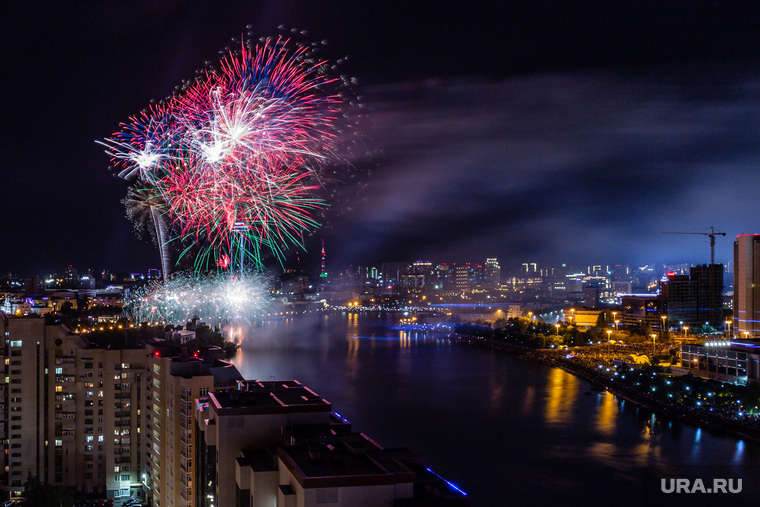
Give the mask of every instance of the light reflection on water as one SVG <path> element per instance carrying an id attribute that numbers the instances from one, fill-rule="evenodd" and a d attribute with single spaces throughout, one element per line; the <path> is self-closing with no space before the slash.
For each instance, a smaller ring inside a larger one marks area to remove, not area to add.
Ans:
<path id="1" fill-rule="evenodd" d="M 351 420 L 355 431 L 365 432 L 386 447 L 409 447 L 427 457 L 429 466 L 467 491 L 473 505 L 542 504 L 587 505 L 616 498 L 619 505 L 637 505 L 644 502 L 675 504 L 673 498 L 658 497 L 660 477 L 743 477 L 745 484 L 760 483 L 760 446 L 663 419 L 605 392 L 590 391 L 588 383 L 562 370 L 481 349 L 460 346 L 444 338 L 434 338 L 420 332 L 391 329 L 394 317 L 372 318 L 334 315 L 266 322 L 250 330 L 233 362 L 246 378 L 296 378 L 334 404 L 335 409 Z M 757 489 L 747 487 L 744 493 L 759 501 Z M 734 498 L 733 505 L 747 503 Z"/>

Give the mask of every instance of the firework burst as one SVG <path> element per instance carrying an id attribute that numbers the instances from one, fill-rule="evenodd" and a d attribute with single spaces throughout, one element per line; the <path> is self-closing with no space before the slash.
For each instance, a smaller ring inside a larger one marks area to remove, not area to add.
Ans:
<path id="1" fill-rule="evenodd" d="M 198 275 L 178 275 L 166 282 L 156 281 L 132 292 L 127 299 L 124 308 L 124 314 L 135 322 L 145 322 L 153 324 L 182 325 L 195 318 L 214 326 L 232 323 L 246 323 L 263 315 L 272 307 L 266 280 L 258 274 L 245 273 L 239 276 L 226 274 Z"/>
<path id="2" fill-rule="evenodd" d="M 334 148 L 345 117 L 342 110 L 348 81 L 331 75 L 331 66 L 316 57 L 311 46 L 293 44 L 287 39 L 266 39 L 254 46 L 241 43 L 239 50 L 227 52 L 220 62 L 220 70 L 207 69 L 197 80 L 185 84 L 178 93 L 122 124 L 121 130 L 103 142 L 120 177 L 130 180 L 138 179 L 155 190 L 165 205 L 164 213 L 183 242 L 202 246 L 194 264 L 197 273 L 205 270 L 227 257 L 240 267 L 246 263 L 260 269 L 262 252 L 271 252 L 280 262 L 289 247 L 302 247 L 303 235 L 319 226 L 316 215 L 328 205 L 323 197 L 324 169 L 339 159 Z"/>

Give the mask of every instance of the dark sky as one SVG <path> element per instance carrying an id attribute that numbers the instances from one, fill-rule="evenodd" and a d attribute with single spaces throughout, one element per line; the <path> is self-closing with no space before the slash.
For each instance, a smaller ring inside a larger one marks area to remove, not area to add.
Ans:
<path id="1" fill-rule="evenodd" d="M 156 248 L 135 238 L 120 201 L 127 185 L 108 173 L 108 158 L 94 141 L 109 136 L 124 121 L 196 73 L 248 25 L 257 36 L 278 35 L 278 25 L 308 30 L 307 39 L 329 43 L 323 55 L 335 60 L 349 55 L 342 71 L 358 79 L 357 91 L 370 114 L 363 128 L 365 151 L 353 154 L 358 168 L 373 167 L 363 190 L 334 203 L 335 217 L 313 239 L 325 238 L 333 265 L 419 259 L 482 262 L 486 256 L 498 256 L 506 266 L 523 262 L 587 264 L 681 262 L 708 262 L 708 238 L 661 234 L 665 231 L 707 231 L 711 225 L 729 235 L 718 239 L 717 262 L 729 261 L 733 235 L 757 232 L 760 154 L 760 10 L 759 2 L 644 1 L 554 2 L 480 2 L 303 1 L 17 2 L 5 7 L 0 33 L 3 50 L 2 227 L 0 271 L 44 275 L 72 264 L 80 269 L 144 270 L 159 265 Z"/>

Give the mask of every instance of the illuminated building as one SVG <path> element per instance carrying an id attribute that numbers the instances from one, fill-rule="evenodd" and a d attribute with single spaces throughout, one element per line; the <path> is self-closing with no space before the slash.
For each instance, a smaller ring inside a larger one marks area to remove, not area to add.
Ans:
<path id="1" fill-rule="evenodd" d="M 197 405 L 195 413 L 198 431 L 197 448 L 199 465 L 197 482 L 203 486 L 198 492 L 200 506 L 215 506 L 236 505 L 235 460 L 244 449 L 264 449 L 280 442 L 283 427 L 287 425 L 300 424 L 326 423 L 330 422 L 331 404 L 295 381 L 268 382 L 256 381 L 237 382 L 237 389 L 209 392 L 205 403 Z M 276 487 L 278 483 L 276 478 L 274 488 L 270 488 L 266 496 L 269 500 L 265 502 L 259 501 L 262 505 L 276 505 Z"/>
<path id="2" fill-rule="evenodd" d="M 145 386 L 146 404 L 145 441 L 145 468 L 140 472 L 147 474 L 146 481 L 150 486 L 153 507 L 181 506 L 191 507 L 195 505 L 197 483 L 193 479 L 197 462 L 194 455 L 194 399 L 211 391 L 233 385 L 242 377 L 232 364 L 218 359 L 209 360 L 148 345 L 145 350 L 147 375 Z"/>
<path id="3" fill-rule="evenodd" d="M 350 423 L 332 410 L 331 404 L 297 381 L 254 381 L 239 381 L 236 389 L 214 391 L 196 401 L 196 447 L 200 463 L 195 482 L 199 484 L 197 505 L 205 507 L 230 506 L 260 507 L 293 506 L 315 507 L 319 505 L 350 506 L 435 505 L 448 506 L 469 506 L 465 492 L 427 468 L 424 458 L 406 449 L 384 449 L 366 435 L 352 432 Z"/>
<path id="4" fill-rule="evenodd" d="M 0 323 L 5 339 L 4 347 L 0 347 L 4 360 L 4 381 L 0 385 L 4 410 L 0 424 L 3 446 L 2 486 L 13 495 L 23 491 L 23 484 L 30 474 L 50 484 L 71 487 L 79 491 L 111 497 L 125 496 L 139 484 L 137 472 L 140 468 L 141 386 L 141 373 L 144 369 L 144 349 L 99 348 L 78 335 L 71 335 L 61 325 L 45 325 L 44 319 L 35 317 L 8 317 L 3 314 Z"/>
<path id="5" fill-rule="evenodd" d="M 650 327 L 655 328 L 661 326 L 661 316 L 663 312 L 664 304 L 664 299 L 655 294 L 629 294 L 621 296 L 621 301 L 622 316 L 621 325 L 625 327 L 632 327 L 645 328 Z"/>
<path id="6" fill-rule="evenodd" d="M 501 269 L 497 259 L 495 258 L 487 258 L 485 262 L 485 281 L 494 287 L 498 286 L 501 281 Z"/>
<path id="7" fill-rule="evenodd" d="M 453 269 L 454 273 L 455 286 L 458 291 L 467 291 L 472 289 L 472 269 L 470 263 L 455 265 Z"/>
<path id="8" fill-rule="evenodd" d="M 735 329 L 739 337 L 755 337 L 760 335 L 760 235 L 745 234 L 737 236 L 734 246 L 734 303 Z"/>
<path id="9" fill-rule="evenodd" d="M 381 264 L 382 277 L 384 285 L 393 285 L 400 284 L 402 280 L 402 276 L 409 273 L 410 267 L 408 263 L 402 262 L 385 262 Z"/>
<path id="10" fill-rule="evenodd" d="M 723 323 L 723 304 L 722 300 L 723 282 L 723 264 L 718 264 L 691 266 L 689 275 L 681 275 L 670 272 L 666 279 L 659 283 L 660 296 L 664 301 L 664 309 L 667 313 L 667 320 L 672 325 L 681 322 L 690 326 L 701 326 L 708 324 L 714 327 L 720 327 Z"/>
<path id="11" fill-rule="evenodd" d="M 703 377 L 738 383 L 760 382 L 760 344 L 738 340 L 728 341 L 719 340 L 696 345 L 682 344 L 681 349 L 681 366 L 693 370 L 695 374 Z"/>

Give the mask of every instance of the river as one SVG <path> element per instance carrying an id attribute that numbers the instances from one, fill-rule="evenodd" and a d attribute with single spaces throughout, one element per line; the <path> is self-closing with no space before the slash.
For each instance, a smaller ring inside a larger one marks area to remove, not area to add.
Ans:
<path id="1" fill-rule="evenodd" d="M 483 349 L 471 348 L 441 337 L 396 329 L 397 315 L 318 314 L 284 320 L 270 321 L 243 331 L 244 340 L 233 362 L 246 379 L 297 379 L 333 404 L 333 409 L 351 421 L 354 431 L 364 432 L 385 447 L 407 447 L 427 457 L 429 467 L 467 492 L 473 506 L 532 505 L 661 505 L 704 505 L 727 501 L 732 505 L 760 505 L 760 445 L 664 419 L 608 393 L 589 390 L 589 384 L 560 369 Z M 741 478 L 741 492 L 702 493 L 698 484 L 711 489 L 714 479 L 727 479 L 735 492 Z M 688 479 L 690 493 L 667 493 L 670 479 Z"/>

